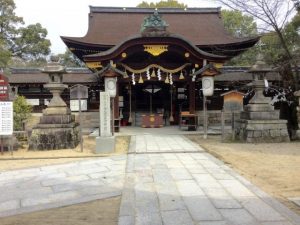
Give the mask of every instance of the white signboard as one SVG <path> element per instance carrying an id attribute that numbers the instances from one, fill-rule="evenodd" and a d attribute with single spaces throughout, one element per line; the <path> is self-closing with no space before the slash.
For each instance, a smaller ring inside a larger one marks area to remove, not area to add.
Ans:
<path id="1" fill-rule="evenodd" d="M 0 135 L 12 135 L 13 133 L 13 103 L 11 102 L 0 101 Z"/>
<path id="2" fill-rule="evenodd" d="M 100 136 L 103 137 L 108 137 L 112 136 L 111 129 L 111 117 L 110 100 L 110 96 L 108 92 L 100 92 Z"/>
<path id="3" fill-rule="evenodd" d="M 79 111 L 79 101 L 77 100 L 70 100 L 70 107 L 71 111 Z M 83 99 L 79 100 L 81 101 L 81 111 L 87 111 L 87 100 Z"/>
<path id="4" fill-rule="evenodd" d="M 30 105 L 34 106 L 38 106 L 40 102 L 39 103 L 39 99 L 26 99 L 26 102 Z"/>

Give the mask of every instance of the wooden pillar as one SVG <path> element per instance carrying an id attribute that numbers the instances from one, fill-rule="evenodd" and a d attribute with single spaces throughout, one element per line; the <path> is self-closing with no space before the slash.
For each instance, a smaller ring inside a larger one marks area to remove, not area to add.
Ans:
<path id="1" fill-rule="evenodd" d="M 195 81 L 194 83 L 190 77 L 188 83 L 189 81 L 189 110 L 190 114 L 195 114 Z"/>
<path id="2" fill-rule="evenodd" d="M 120 85 L 117 81 L 116 88 L 116 95 L 114 99 L 114 119 L 119 119 L 119 85 Z"/>

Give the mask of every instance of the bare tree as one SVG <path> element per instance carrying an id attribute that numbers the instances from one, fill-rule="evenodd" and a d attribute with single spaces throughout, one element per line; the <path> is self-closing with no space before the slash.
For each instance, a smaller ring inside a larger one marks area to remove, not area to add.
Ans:
<path id="1" fill-rule="evenodd" d="M 299 0 L 247 0 L 249 1 L 241 0 L 215 0 L 218 2 L 234 10 L 238 10 L 250 15 L 257 19 L 265 30 L 269 32 L 275 32 L 285 53 L 286 62 L 284 64 L 283 80 L 287 81 L 287 85 L 291 85 L 294 84 L 296 89 L 298 89 L 299 76 L 297 71 L 295 77 L 293 76 L 292 69 L 293 66 L 298 67 L 296 61 L 293 57 L 292 53 L 283 34 L 283 28 L 286 26 L 290 19 L 294 14 L 296 8 L 299 7 Z"/>

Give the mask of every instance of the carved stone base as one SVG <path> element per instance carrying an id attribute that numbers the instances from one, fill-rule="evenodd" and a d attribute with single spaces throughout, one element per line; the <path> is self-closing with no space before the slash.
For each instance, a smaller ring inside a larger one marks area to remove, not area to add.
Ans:
<path id="1" fill-rule="evenodd" d="M 96 146 L 95 153 L 111 153 L 115 152 L 115 138 L 114 136 L 108 137 L 102 137 L 98 136 L 100 137 L 96 137 Z"/>
<path id="2" fill-rule="evenodd" d="M 285 142 L 289 142 L 290 140 L 289 135 L 287 129 L 287 121 L 285 120 L 247 120 L 241 119 L 236 122 L 235 134 L 235 138 L 238 140 L 244 141 L 250 143 L 266 143 Z"/>
<path id="3" fill-rule="evenodd" d="M 300 140 L 300 130 L 299 128 L 296 132 L 295 136 L 295 140 Z"/>
<path id="4" fill-rule="evenodd" d="M 29 140 L 29 150 L 49 150 L 66 149 L 70 149 L 74 148 L 78 145 L 80 141 L 79 132 L 79 127 L 77 124 L 73 123 L 73 125 L 71 125 L 64 127 L 59 127 L 59 125 L 53 126 L 53 123 L 51 129 L 48 125 L 44 127 L 42 126 L 38 126 L 34 128 L 33 127 L 32 133 Z"/>

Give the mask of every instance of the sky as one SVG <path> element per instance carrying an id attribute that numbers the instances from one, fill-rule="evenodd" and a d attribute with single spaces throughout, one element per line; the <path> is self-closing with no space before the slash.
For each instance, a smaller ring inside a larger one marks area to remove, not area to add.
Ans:
<path id="1" fill-rule="evenodd" d="M 49 32 L 47 37 L 51 42 L 51 50 L 53 54 L 64 53 L 66 48 L 65 44 L 61 41 L 60 36 L 82 37 L 86 34 L 88 26 L 88 20 L 89 6 L 104 6 L 127 7 L 134 7 L 144 0 L 132 0 L 128 1 L 112 0 L 14 0 L 16 5 L 16 9 L 15 11 L 17 16 L 23 17 L 25 25 L 40 23 Z M 218 7 L 219 5 L 212 0 L 179 0 L 179 2 L 183 2 L 189 6 L 187 7 Z M 149 2 L 158 2 L 161 0 L 152 0 Z"/>

